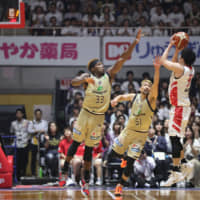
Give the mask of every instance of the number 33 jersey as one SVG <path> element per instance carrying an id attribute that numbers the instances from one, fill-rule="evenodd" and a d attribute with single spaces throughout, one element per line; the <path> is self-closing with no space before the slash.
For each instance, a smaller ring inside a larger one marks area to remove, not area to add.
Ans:
<path id="1" fill-rule="evenodd" d="M 127 129 L 129 129 L 140 132 L 147 132 L 152 122 L 153 114 L 154 116 L 154 111 L 151 107 L 150 102 L 149 104 L 148 98 L 146 98 L 143 100 L 141 100 L 141 95 L 137 93 L 133 99 L 131 110 L 131 112 L 129 116 L 129 119 L 127 123 Z"/>
<path id="2" fill-rule="evenodd" d="M 92 75 L 90 76 L 94 81 L 95 83 L 93 84 L 89 83 L 85 91 L 85 96 L 83 104 L 83 108 L 95 114 L 104 114 L 107 110 L 109 108 L 111 92 L 111 87 L 110 78 L 108 74 L 106 72 L 102 77 L 98 78 Z"/>
<path id="3" fill-rule="evenodd" d="M 189 93 L 191 82 L 194 75 L 194 68 L 192 67 L 184 66 L 184 71 L 183 75 L 179 78 L 177 78 L 175 77 L 173 71 L 170 78 L 170 82 L 168 90 L 169 97 L 171 105 L 176 106 L 190 106 Z"/>

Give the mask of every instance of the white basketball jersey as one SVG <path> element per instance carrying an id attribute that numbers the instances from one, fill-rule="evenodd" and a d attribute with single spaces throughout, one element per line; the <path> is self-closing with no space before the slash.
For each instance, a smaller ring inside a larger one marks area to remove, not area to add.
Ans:
<path id="1" fill-rule="evenodd" d="M 184 66 L 184 74 L 179 78 L 177 78 L 175 77 L 173 71 L 170 78 L 169 88 L 168 89 L 169 97 L 171 105 L 178 106 L 190 106 L 189 92 L 192 79 L 194 75 L 194 68 L 192 67 Z"/>

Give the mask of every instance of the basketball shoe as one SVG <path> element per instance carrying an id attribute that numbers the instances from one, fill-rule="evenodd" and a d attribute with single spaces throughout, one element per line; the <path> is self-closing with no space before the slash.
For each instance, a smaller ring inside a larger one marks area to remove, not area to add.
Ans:
<path id="1" fill-rule="evenodd" d="M 87 183 L 82 179 L 81 181 L 80 179 L 81 192 L 84 197 L 89 197 L 89 184 Z"/>

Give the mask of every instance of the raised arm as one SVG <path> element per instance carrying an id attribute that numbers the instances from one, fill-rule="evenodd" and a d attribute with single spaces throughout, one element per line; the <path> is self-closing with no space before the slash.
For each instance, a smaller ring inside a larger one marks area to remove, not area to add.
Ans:
<path id="1" fill-rule="evenodd" d="M 155 72 L 154 73 L 154 78 L 152 87 L 150 93 L 148 97 L 149 101 L 150 102 L 153 109 L 155 109 L 156 105 L 156 102 L 158 94 L 159 81 L 160 77 L 160 62 L 159 57 L 156 57 L 153 63 L 154 65 Z"/>
<path id="2" fill-rule="evenodd" d="M 171 61 L 167 59 L 169 52 L 171 48 L 174 44 L 174 42 L 175 41 L 171 40 L 168 46 L 165 50 L 162 56 L 161 55 L 160 61 L 161 65 L 162 65 L 167 69 L 174 72 L 175 76 L 176 77 L 178 78 L 179 77 L 183 74 L 184 70 L 183 66 L 177 62 L 178 60 L 178 54 L 180 50 L 176 48 L 174 55 L 172 59 L 172 61 Z"/>
<path id="3" fill-rule="evenodd" d="M 73 78 L 71 82 L 72 86 L 80 86 L 82 84 L 86 84 L 90 83 L 94 84 L 94 80 L 88 76 L 91 76 L 87 73 L 85 73 L 81 74 L 81 75 L 74 78 L 74 80 Z"/>
<path id="4" fill-rule="evenodd" d="M 142 31 L 140 28 L 137 33 L 136 39 L 134 41 L 125 52 L 123 52 L 119 59 L 118 59 L 114 65 L 107 70 L 107 71 L 110 75 L 112 80 L 113 78 L 114 80 L 115 75 L 120 71 L 125 61 L 129 59 L 132 54 L 133 51 L 135 47 L 139 42 L 141 37 L 141 33 Z"/>
<path id="5" fill-rule="evenodd" d="M 130 94 L 119 95 L 112 100 L 111 101 L 111 106 L 114 107 L 120 102 L 123 101 L 132 101 L 134 97 L 136 94 L 134 93 Z"/>

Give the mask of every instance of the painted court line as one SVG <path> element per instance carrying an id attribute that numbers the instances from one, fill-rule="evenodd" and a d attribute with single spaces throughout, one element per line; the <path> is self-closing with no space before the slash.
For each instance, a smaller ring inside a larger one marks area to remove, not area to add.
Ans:
<path id="1" fill-rule="evenodd" d="M 114 194 L 109 191 L 105 191 L 107 192 L 109 196 L 111 196 L 112 199 L 115 200 L 115 196 L 113 195 Z"/>
<path id="2" fill-rule="evenodd" d="M 136 195 L 132 193 L 131 196 L 135 197 L 134 198 L 134 199 L 138 200 L 142 200 L 136 196 Z"/>

